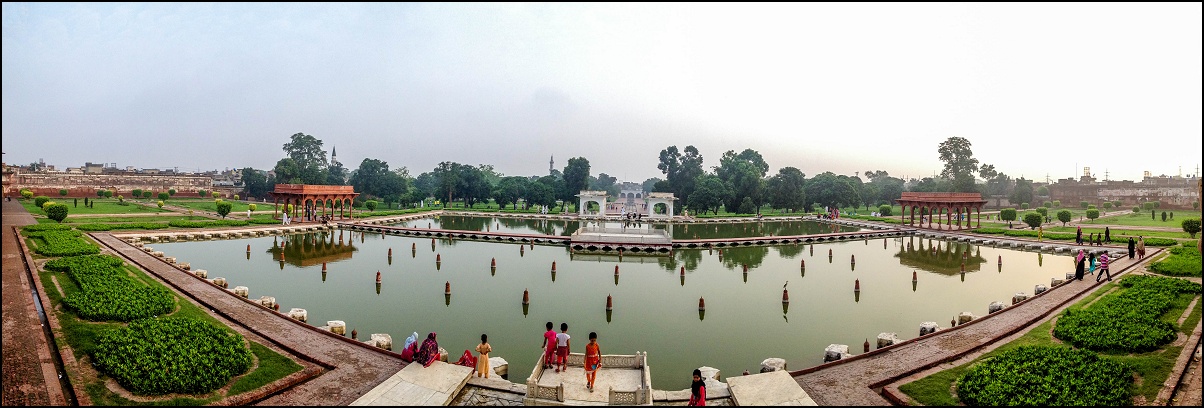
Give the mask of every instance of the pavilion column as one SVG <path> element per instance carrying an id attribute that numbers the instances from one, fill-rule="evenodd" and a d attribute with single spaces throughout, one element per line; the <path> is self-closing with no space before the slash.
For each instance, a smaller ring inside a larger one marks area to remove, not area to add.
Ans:
<path id="1" fill-rule="evenodd" d="M 977 218 L 977 224 L 976 228 L 980 228 L 981 226 L 981 206 L 976 206 Z"/>
<path id="2" fill-rule="evenodd" d="M 945 214 L 946 220 L 946 228 L 951 230 L 952 228 L 952 213 L 953 207 L 949 204 L 945 204 L 946 208 Z"/>
<path id="3" fill-rule="evenodd" d="M 274 204 L 274 213 L 273 218 L 276 219 L 279 213 L 279 198 L 274 195 L 273 194 Z"/>

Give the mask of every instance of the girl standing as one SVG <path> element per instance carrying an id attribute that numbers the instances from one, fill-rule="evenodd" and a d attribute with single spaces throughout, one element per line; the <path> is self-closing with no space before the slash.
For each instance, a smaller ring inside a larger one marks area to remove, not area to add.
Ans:
<path id="1" fill-rule="evenodd" d="M 487 341 L 487 334 L 481 334 L 481 343 L 476 347 L 476 351 L 480 354 L 477 360 L 477 371 L 476 375 L 479 377 L 489 378 L 490 367 L 489 362 L 489 355 L 492 350 L 491 346 Z"/>

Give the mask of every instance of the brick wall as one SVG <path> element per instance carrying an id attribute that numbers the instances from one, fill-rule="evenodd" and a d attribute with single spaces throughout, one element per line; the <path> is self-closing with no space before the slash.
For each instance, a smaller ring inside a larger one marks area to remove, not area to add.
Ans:
<path id="1" fill-rule="evenodd" d="M 117 175 L 95 174 L 37 173 L 17 173 L 9 177 L 10 185 L 6 194 L 14 194 L 22 189 L 30 189 L 37 195 L 44 195 L 50 197 L 58 197 L 60 189 L 68 189 L 68 197 L 95 197 L 98 189 L 113 190 L 114 196 L 121 195 L 131 198 L 133 189 L 149 190 L 156 193 L 176 189 L 177 195 L 196 197 L 199 190 L 212 190 L 212 178 L 205 176 L 156 175 Z"/>

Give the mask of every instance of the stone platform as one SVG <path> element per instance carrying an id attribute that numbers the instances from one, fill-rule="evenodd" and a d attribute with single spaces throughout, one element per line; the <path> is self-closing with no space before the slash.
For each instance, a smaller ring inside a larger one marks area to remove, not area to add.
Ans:
<path id="1" fill-rule="evenodd" d="M 350 404 L 354 406 L 385 406 L 448 405 L 459 393 L 474 372 L 472 368 L 437 361 L 427 368 L 419 364 L 410 364 L 382 383 Z"/>
<path id="2" fill-rule="evenodd" d="M 729 377 L 727 380 L 732 398 L 738 406 L 747 406 L 787 405 L 802 406 L 814 406 L 818 405 L 786 371 L 776 371 L 744 376 Z"/>

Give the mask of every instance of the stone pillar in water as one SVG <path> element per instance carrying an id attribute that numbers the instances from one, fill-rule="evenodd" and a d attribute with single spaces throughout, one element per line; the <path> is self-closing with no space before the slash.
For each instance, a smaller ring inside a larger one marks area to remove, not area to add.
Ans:
<path id="1" fill-rule="evenodd" d="M 1014 305 L 1023 301 L 1027 299 L 1029 297 L 1023 292 L 1018 292 L 1013 296 L 1012 300 L 1012 304 Z M 1039 287 L 1043 285 L 1037 285 Z"/>
<path id="2" fill-rule="evenodd" d="M 345 335 L 346 331 L 346 325 L 344 321 L 333 320 L 335 321 L 327 321 L 327 325 L 332 333 L 340 335 Z"/>
<path id="3" fill-rule="evenodd" d="M 989 314 L 994 314 L 992 313 L 998 312 L 1004 309 L 1005 307 L 1004 303 L 997 301 L 991 302 L 988 308 Z"/>
<path id="4" fill-rule="evenodd" d="M 920 326 L 919 336 L 923 336 L 929 334 L 934 333 L 940 330 L 939 325 L 935 322 L 923 322 Z"/>
<path id="5" fill-rule="evenodd" d="M 848 351 L 848 346 L 840 344 L 832 344 L 825 348 L 825 352 L 824 363 L 839 360 L 843 358 L 847 358 L 851 356 Z"/>
<path id="6" fill-rule="evenodd" d="M 1034 295 L 1038 295 L 1048 290 L 1049 289 L 1045 286 L 1047 285 L 1039 284 L 1034 286 Z"/>
<path id="7" fill-rule="evenodd" d="M 241 297 L 248 298 L 249 296 L 249 288 L 245 286 L 237 286 L 231 290 L 234 294 Z"/>
<path id="8" fill-rule="evenodd" d="M 877 337 L 877 348 L 881 348 L 893 345 L 901 342 L 896 333 L 889 332 L 887 333 L 880 333 Z"/>
<path id="9" fill-rule="evenodd" d="M 786 360 L 779 358 L 767 358 L 761 363 L 760 370 L 761 373 L 777 371 L 786 371 L 787 367 Z"/>
<path id="10" fill-rule="evenodd" d="M 302 322 L 307 322 L 307 312 L 305 309 L 297 308 L 292 308 L 288 313 L 289 317 Z"/>
<path id="11" fill-rule="evenodd" d="M 958 315 L 957 319 L 957 323 L 959 326 L 968 323 L 976 318 L 974 314 L 970 312 L 963 312 Z"/>

